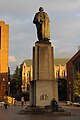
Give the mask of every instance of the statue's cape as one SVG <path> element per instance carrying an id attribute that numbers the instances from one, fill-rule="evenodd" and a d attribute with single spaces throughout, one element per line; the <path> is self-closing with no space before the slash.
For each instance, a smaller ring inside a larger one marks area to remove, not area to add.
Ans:
<path id="1" fill-rule="evenodd" d="M 42 21 L 46 21 L 50 22 L 49 18 L 47 13 L 43 12 L 38 12 L 37 14 L 36 12 L 33 22 L 35 25 L 38 21 L 40 23 Z"/>

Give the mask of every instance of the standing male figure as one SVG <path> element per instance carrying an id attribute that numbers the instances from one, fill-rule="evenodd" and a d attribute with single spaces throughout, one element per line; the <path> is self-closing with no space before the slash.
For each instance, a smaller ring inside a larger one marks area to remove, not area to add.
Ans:
<path id="1" fill-rule="evenodd" d="M 5 109 L 7 109 L 8 103 L 8 99 L 7 94 L 4 98 L 4 105 Z"/>
<path id="2" fill-rule="evenodd" d="M 39 9 L 39 12 L 36 13 L 34 18 L 33 22 L 36 26 L 37 30 L 37 36 L 39 41 L 49 41 L 50 39 L 50 21 L 48 16 L 47 13 L 45 13 L 43 8 L 41 6 Z"/>

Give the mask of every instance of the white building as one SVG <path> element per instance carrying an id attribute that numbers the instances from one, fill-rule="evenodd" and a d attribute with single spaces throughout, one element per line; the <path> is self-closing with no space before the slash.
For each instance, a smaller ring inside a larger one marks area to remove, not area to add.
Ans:
<path id="1" fill-rule="evenodd" d="M 24 60 L 22 64 L 22 92 L 25 92 L 29 90 L 29 85 L 32 78 L 32 61 L 29 59 L 25 60 Z"/>
<path id="2" fill-rule="evenodd" d="M 28 90 L 28 84 L 29 86 L 31 79 L 32 81 L 32 60 L 31 59 L 27 59 L 23 61 L 22 66 L 22 91 L 25 92 Z M 54 61 L 54 67 L 53 65 L 54 69 L 54 73 L 55 79 L 62 78 L 66 78 L 67 77 L 67 73 L 66 64 L 68 62 L 69 58 L 55 58 Z"/>

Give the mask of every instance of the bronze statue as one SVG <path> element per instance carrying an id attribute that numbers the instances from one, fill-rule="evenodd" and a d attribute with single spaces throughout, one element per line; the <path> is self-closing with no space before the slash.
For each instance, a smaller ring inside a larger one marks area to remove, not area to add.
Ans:
<path id="1" fill-rule="evenodd" d="M 50 21 L 48 16 L 47 13 L 45 13 L 43 8 L 41 6 L 39 9 L 39 12 L 36 13 L 34 18 L 33 22 L 36 26 L 37 30 L 37 36 L 39 41 L 49 41 L 50 39 Z"/>

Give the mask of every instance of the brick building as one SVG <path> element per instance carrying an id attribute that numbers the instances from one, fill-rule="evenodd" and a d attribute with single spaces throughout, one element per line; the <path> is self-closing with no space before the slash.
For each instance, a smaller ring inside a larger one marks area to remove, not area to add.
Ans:
<path id="1" fill-rule="evenodd" d="M 68 97 L 67 95 L 68 99 L 68 100 L 73 101 L 74 101 L 74 81 L 76 78 L 76 73 L 79 72 L 80 72 L 80 49 L 67 63 L 67 91 L 68 95 L 67 93 Z"/>

